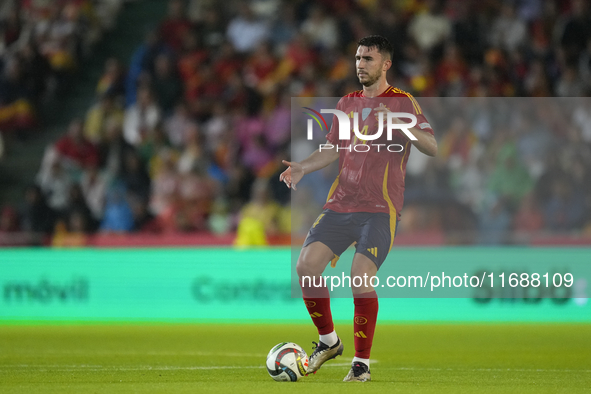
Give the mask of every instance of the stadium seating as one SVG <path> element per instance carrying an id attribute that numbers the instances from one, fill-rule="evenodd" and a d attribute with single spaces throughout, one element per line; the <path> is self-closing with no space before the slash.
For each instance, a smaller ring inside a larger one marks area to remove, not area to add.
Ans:
<path id="1" fill-rule="evenodd" d="M 96 104 L 89 109 L 81 135 L 65 154 L 63 138 L 47 147 L 36 182 L 48 176 L 61 179 L 63 202 L 52 207 L 54 221 L 45 239 L 66 234 L 100 234 L 99 240 L 111 233 L 172 234 L 193 234 L 196 243 L 215 234 L 230 243 L 242 220 L 260 221 L 266 238 L 289 240 L 290 193 L 277 186 L 281 158 L 289 158 L 290 122 L 289 97 L 340 96 L 360 87 L 354 76 L 352 49 L 359 38 L 375 32 L 387 36 L 396 48 L 390 79 L 395 85 L 420 97 L 573 97 L 591 94 L 591 11 L 584 1 L 531 1 L 521 4 L 469 1 L 292 2 L 275 0 L 252 3 L 237 2 L 235 8 L 219 8 L 214 1 L 169 1 L 167 13 L 146 32 L 144 41 L 124 58 L 110 58 L 97 82 Z M 518 130 L 508 134 L 486 128 L 483 119 L 434 118 L 441 155 L 428 163 L 408 163 L 405 218 L 398 239 L 412 241 L 426 234 L 442 243 L 528 243 L 542 234 L 557 234 L 586 243 L 591 229 L 591 133 L 583 98 L 550 121 L 565 120 L 569 131 L 532 125 L 541 138 L 531 138 Z M 121 1 L 61 1 L 44 10 L 34 0 L 22 2 L 18 14 L 5 5 L 3 14 L 5 84 L 10 84 L 11 70 L 27 71 L 8 62 L 12 54 L 22 52 L 27 61 L 47 64 L 47 78 L 63 84 L 81 56 L 112 26 Z M 29 129 L 37 122 L 34 110 L 38 97 L 51 87 L 44 78 L 31 98 L 14 93 L 0 106 L 0 123 L 11 129 Z M 84 198 L 75 203 L 69 196 L 74 185 L 81 184 Z M 50 27 L 67 32 L 64 40 L 51 41 Z M 27 47 L 27 37 L 45 37 L 35 48 Z M 12 231 L 32 232 L 22 219 Z M 514 160 L 520 174 L 506 168 L 504 160 Z M 56 199 L 42 186 L 44 200 Z M 511 177 L 515 187 L 507 189 L 506 177 Z M 81 29 L 85 34 L 67 36 Z"/>

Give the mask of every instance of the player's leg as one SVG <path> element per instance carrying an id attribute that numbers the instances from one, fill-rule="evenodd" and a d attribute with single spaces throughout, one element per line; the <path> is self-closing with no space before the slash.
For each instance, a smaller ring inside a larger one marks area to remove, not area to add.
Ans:
<path id="1" fill-rule="evenodd" d="M 296 268 L 299 279 L 305 305 L 319 333 L 319 341 L 309 358 L 308 373 L 314 373 L 321 367 L 323 363 L 342 354 L 343 350 L 343 345 L 334 328 L 330 306 L 330 296 L 326 284 L 322 282 L 322 273 L 334 256 L 333 252 L 328 246 L 321 242 L 313 242 L 302 249 Z"/>
<path id="2" fill-rule="evenodd" d="M 302 249 L 296 268 L 302 291 L 303 298 L 313 323 L 318 331 L 318 341 L 308 361 L 308 373 L 315 373 L 327 361 L 343 354 L 343 344 L 335 331 L 330 308 L 330 295 L 325 283 L 322 283 L 322 273 L 334 256 L 334 252 L 322 242 L 313 242 Z"/>
<path id="3" fill-rule="evenodd" d="M 296 268 L 304 300 L 309 313 L 319 333 L 319 341 L 309 359 L 308 373 L 312 373 L 318 370 L 324 362 L 342 354 L 343 346 L 334 329 L 330 307 L 330 297 L 328 289 L 321 276 L 329 262 L 339 256 L 352 242 L 347 225 L 351 218 L 351 214 L 341 214 L 329 210 L 325 210 L 311 228 L 299 257 Z"/>
<path id="4" fill-rule="evenodd" d="M 354 335 L 355 355 L 352 361 L 352 366 L 350 371 L 344 381 L 367 381 L 371 380 L 370 372 L 369 368 L 370 364 L 370 354 L 377 320 L 378 308 L 378 300 L 376 292 L 370 283 L 370 279 L 377 274 L 377 266 L 370 258 L 360 253 L 356 253 L 354 257 L 351 272 L 352 283 L 355 276 L 363 279 L 361 286 L 352 286 L 352 290 L 354 299 Z"/>
<path id="5" fill-rule="evenodd" d="M 386 214 L 359 214 L 362 223 L 360 235 L 351 269 L 352 287 L 355 308 L 354 317 L 354 334 L 355 354 L 349 374 L 345 377 L 344 381 L 371 381 L 370 368 L 370 354 L 377 321 L 378 309 L 378 297 L 372 285 L 371 278 L 377 275 L 377 271 L 387 256 L 393 241 L 393 236 L 391 228 L 390 216 Z M 355 281 L 355 277 L 363 279 Z M 355 287 L 354 284 L 361 284 Z"/>
<path id="6" fill-rule="evenodd" d="M 320 336 L 320 340 L 326 339 L 322 337 L 332 333 L 335 335 L 333 340 L 322 341 L 331 346 L 336 342 L 336 335 L 334 329 L 330 307 L 330 298 L 328 290 L 321 276 L 324 270 L 334 255 L 331 249 L 326 245 L 321 242 L 314 242 L 302 248 L 297 264 L 296 269 L 304 301 L 312 320 L 317 328 Z"/>

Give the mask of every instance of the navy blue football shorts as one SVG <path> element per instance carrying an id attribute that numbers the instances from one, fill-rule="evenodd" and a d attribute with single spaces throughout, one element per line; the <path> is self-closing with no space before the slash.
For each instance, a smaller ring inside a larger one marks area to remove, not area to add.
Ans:
<path id="1" fill-rule="evenodd" d="M 311 228 L 304 242 L 304 247 L 318 241 L 329 247 L 335 255 L 334 263 L 349 246 L 355 243 L 356 253 L 360 253 L 366 256 L 375 263 L 378 269 L 384 261 L 391 248 L 398 223 L 396 219 L 395 225 L 391 227 L 390 215 L 386 213 L 371 213 L 365 212 L 341 213 L 326 209 L 319 216 Z"/>

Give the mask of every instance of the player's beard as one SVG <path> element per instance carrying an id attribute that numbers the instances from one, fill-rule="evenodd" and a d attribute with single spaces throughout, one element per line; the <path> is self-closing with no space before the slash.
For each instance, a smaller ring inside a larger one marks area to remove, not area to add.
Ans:
<path id="1" fill-rule="evenodd" d="M 367 78 L 363 83 L 360 79 L 360 83 L 364 86 L 367 87 L 371 86 L 377 82 L 381 76 L 381 71 L 382 70 L 378 71 L 374 74 L 373 75 L 368 73 L 366 74 L 366 78 Z"/>

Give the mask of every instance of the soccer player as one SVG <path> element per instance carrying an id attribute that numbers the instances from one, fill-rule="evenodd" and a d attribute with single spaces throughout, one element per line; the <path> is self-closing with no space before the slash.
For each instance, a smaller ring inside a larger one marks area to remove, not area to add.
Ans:
<path id="1" fill-rule="evenodd" d="M 386 132 L 377 141 L 362 141 L 355 138 L 339 140 L 338 119 L 334 117 L 331 129 L 327 136 L 327 145 L 317 150 L 301 162 L 282 162 L 289 167 L 280 175 L 280 180 L 293 190 L 304 175 L 323 168 L 339 158 L 339 173 L 330 191 L 323 211 L 310 230 L 304 243 L 296 267 L 306 307 L 319 333 L 319 341 L 309 359 L 308 373 L 315 373 L 326 361 L 343 354 L 343 345 L 334 328 L 330 306 L 330 296 L 326 286 L 317 287 L 301 279 L 305 277 L 319 278 L 329 262 L 335 263 L 343 252 L 354 242 L 356 250 L 352 263 L 351 276 L 375 276 L 391 248 L 403 203 L 404 180 L 411 144 L 426 155 L 436 156 L 437 146 L 432 129 L 415 99 L 409 94 L 390 85 L 385 77 L 392 64 L 393 48 L 386 38 L 375 35 L 360 39 L 355 57 L 357 76 L 364 89 L 349 94 L 340 100 L 336 108 L 347 114 L 363 110 L 365 116 L 358 116 L 359 129 L 366 136 L 376 132 L 380 111 L 385 128 L 387 112 L 411 113 L 417 117 L 417 124 L 408 130 L 416 140 L 399 130 L 394 130 L 391 140 L 386 141 Z M 378 314 L 378 302 L 376 293 L 369 283 L 357 287 L 352 286 L 354 301 L 354 334 L 355 354 L 350 371 L 343 381 L 371 381 L 369 359 Z M 351 149 L 351 144 L 358 143 L 370 145 L 369 149 Z M 385 149 L 388 144 L 397 144 L 405 149 Z M 369 102 L 373 104 L 372 116 L 366 116 Z M 394 118 L 393 123 L 407 123 L 411 120 Z"/>

